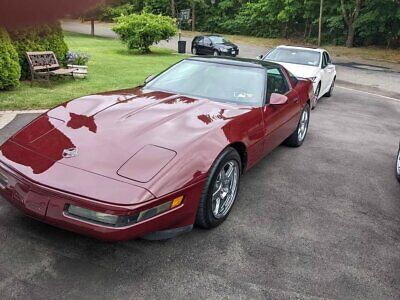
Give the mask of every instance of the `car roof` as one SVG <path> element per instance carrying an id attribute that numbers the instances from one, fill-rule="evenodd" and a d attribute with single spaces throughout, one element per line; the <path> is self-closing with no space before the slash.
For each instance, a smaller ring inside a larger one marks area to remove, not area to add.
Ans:
<path id="1" fill-rule="evenodd" d="M 282 66 L 278 63 L 268 61 L 264 61 L 255 59 L 240 58 L 226 57 L 202 56 L 204 57 L 193 56 L 186 59 L 185 60 L 199 61 L 204 62 L 208 62 L 233 65 L 245 67 L 268 68 L 275 67 L 279 67 Z"/>
<path id="2" fill-rule="evenodd" d="M 306 50 L 318 52 L 322 52 L 326 51 L 327 52 L 325 49 L 312 47 L 295 46 L 284 45 L 280 45 L 275 48 L 297 49 Z"/>

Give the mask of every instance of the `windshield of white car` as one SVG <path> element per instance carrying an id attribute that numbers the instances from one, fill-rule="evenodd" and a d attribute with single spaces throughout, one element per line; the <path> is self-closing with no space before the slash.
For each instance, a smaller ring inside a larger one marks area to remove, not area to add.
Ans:
<path id="1" fill-rule="evenodd" d="M 229 41 L 224 38 L 220 36 L 209 36 L 209 37 L 212 42 L 212 43 L 217 44 L 221 44 L 229 42 Z"/>
<path id="2" fill-rule="evenodd" d="M 305 50 L 301 49 L 285 48 L 276 48 L 270 52 L 265 56 L 265 60 L 281 62 L 286 63 L 298 64 L 312 66 L 319 66 L 321 54 L 316 51 Z"/>
<path id="3" fill-rule="evenodd" d="M 261 68 L 241 66 L 220 63 L 189 60 L 184 60 L 159 75 L 144 86 L 144 90 L 163 91 L 183 95 L 207 99 L 220 102 L 234 103 L 252 106 L 261 106 L 263 102 L 263 98 L 265 79 L 265 69 Z"/>

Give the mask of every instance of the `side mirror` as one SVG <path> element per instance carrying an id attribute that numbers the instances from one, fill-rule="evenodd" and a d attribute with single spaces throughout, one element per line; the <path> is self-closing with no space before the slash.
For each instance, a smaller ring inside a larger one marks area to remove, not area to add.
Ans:
<path id="1" fill-rule="evenodd" d="M 257 56 L 256 59 L 261 60 L 264 58 L 264 55 L 260 54 L 262 55 Z"/>
<path id="2" fill-rule="evenodd" d="M 155 76 L 154 75 L 150 75 L 147 77 L 146 78 L 144 81 L 145 85 L 146 84 L 151 81 L 151 80 L 155 78 Z"/>
<path id="3" fill-rule="evenodd" d="M 288 97 L 284 95 L 276 93 L 272 93 L 270 98 L 270 102 L 268 102 L 272 105 L 280 105 L 284 104 L 288 102 Z"/>

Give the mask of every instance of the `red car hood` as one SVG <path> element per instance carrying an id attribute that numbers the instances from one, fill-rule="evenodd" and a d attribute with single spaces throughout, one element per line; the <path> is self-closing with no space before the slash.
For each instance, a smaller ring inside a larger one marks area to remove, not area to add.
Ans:
<path id="1" fill-rule="evenodd" d="M 206 135 L 211 130 L 222 127 L 232 118 L 250 110 L 237 106 L 162 92 L 146 92 L 138 88 L 133 90 L 128 90 L 89 96 L 71 101 L 51 110 L 14 135 L 9 141 L 24 147 L 46 158 L 48 163 L 37 167 L 34 162 L 25 161 L 24 165 L 30 165 L 34 174 L 41 174 L 60 164 L 90 172 L 95 174 L 147 188 L 160 170 L 173 164 L 182 154 L 188 145 Z M 15 160 L 10 153 L 5 153 L 3 145 L 2 154 L 9 160 Z"/>

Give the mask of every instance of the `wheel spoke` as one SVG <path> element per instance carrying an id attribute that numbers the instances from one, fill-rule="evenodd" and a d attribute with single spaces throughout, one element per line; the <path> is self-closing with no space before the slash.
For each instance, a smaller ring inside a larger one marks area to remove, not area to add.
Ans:
<path id="1" fill-rule="evenodd" d="M 219 213 L 220 205 L 220 199 L 218 196 L 214 201 L 214 207 L 213 212 L 216 217 Z"/>
<path id="2" fill-rule="evenodd" d="M 229 178 L 231 177 L 234 170 L 234 167 L 231 165 L 229 165 L 229 169 L 228 170 L 225 174 L 225 178 L 227 179 L 231 179 Z"/>

